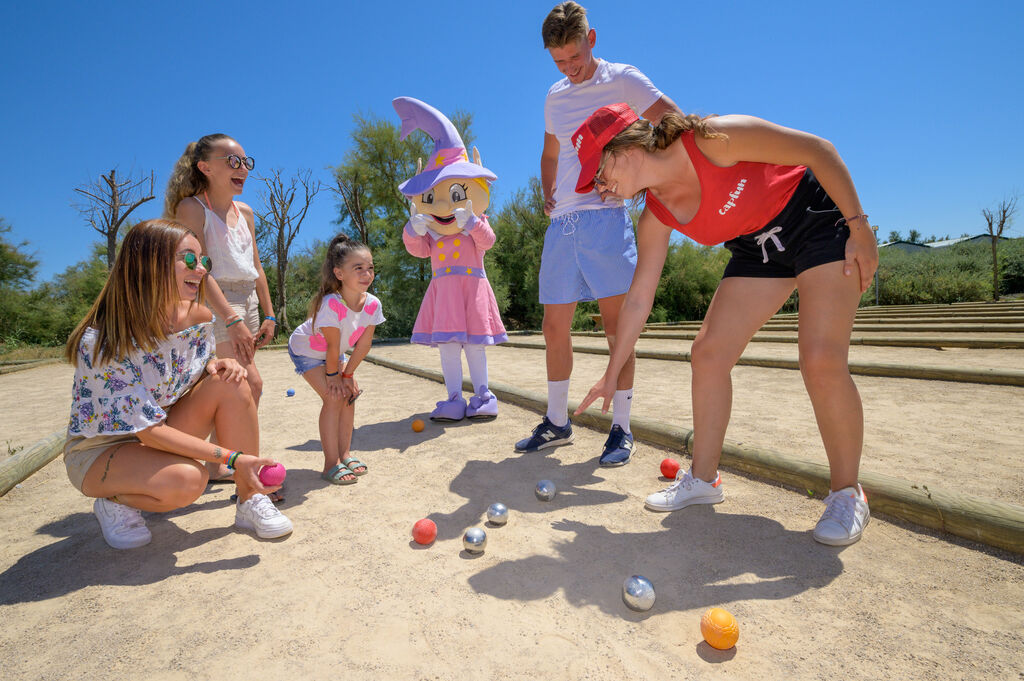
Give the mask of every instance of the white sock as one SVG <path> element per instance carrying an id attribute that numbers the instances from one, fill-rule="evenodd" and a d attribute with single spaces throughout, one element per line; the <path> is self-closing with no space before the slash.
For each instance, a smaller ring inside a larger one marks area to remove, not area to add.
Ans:
<path id="1" fill-rule="evenodd" d="M 560 428 L 565 426 L 568 422 L 568 403 L 569 387 L 570 379 L 560 381 L 548 381 L 548 400 L 547 417 L 552 424 Z"/>
<path id="2" fill-rule="evenodd" d="M 631 434 L 630 425 L 630 415 L 632 403 L 633 388 L 623 390 L 616 390 L 613 397 L 613 414 L 612 425 L 618 425 L 624 430 L 626 434 Z"/>
<path id="3" fill-rule="evenodd" d="M 442 372 L 449 397 L 462 394 L 463 371 L 462 360 L 462 343 L 440 343 L 439 348 L 441 359 Z"/>
<path id="4" fill-rule="evenodd" d="M 488 371 L 486 353 L 486 346 L 478 344 L 465 344 L 463 347 L 475 393 L 481 395 L 488 391 Z"/>

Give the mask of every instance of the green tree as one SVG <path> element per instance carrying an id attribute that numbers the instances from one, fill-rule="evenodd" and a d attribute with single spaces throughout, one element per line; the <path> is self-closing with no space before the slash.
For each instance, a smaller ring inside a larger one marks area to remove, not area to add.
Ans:
<path id="1" fill-rule="evenodd" d="M 30 245 L 26 240 L 16 244 L 9 241 L 4 235 L 12 232 L 12 226 L 4 219 L 0 217 L 0 289 L 5 291 L 16 290 L 23 291 L 32 283 L 39 262 L 23 250 Z"/>
<path id="2" fill-rule="evenodd" d="M 910 229 L 907 240 L 912 243 L 918 244 L 922 243 L 922 236 L 919 230 L 915 229 Z"/>
<path id="3" fill-rule="evenodd" d="M 487 253 L 488 273 L 506 326 L 511 329 L 539 329 L 543 318 L 543 307 L 539 301 L 538 280 L 545 233 L 550 221 L 543 211 L 544 199 L 539 179 L 532 177 L 526 188 L 518 189 L 495 215 L 492 225 L 496 233 L 496 245 Z"/>
<path id="4" fill-rule="evenodd" d="M 886 241 L 891 242 L 901 241 L 902 237 L 899 231 L 893 230 L 889 234 Z"/>

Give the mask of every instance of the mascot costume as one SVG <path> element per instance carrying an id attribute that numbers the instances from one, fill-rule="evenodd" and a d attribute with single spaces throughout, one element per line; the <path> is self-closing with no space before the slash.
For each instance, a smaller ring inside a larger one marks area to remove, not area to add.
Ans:
<path id="1" fill-rule="evenodd" d="M 400 138 L 404 140 L 414 130 L 422 130 L 434 140 L 434 150 L 425 167 L 420 165 L 417 174 L 400 185 L 398 190 L 411 201 L 410 218 L 404 229 L 403 241 L 408 252 L 415 257 L 431 259 L 432 276 L 415 322 L 411 342 L 439 347 L 443 374 L 448 398 L 437 403 L 430 417 L 434 421 L 459 421 L 463 419 L 494 419 L 498 412 L 498 401 L 489 389 L 485 347 L 508 340 L 483 263 L 483 254 L 495 243 L 495 235 L 484 212 L 489 204 L 489 183 L 497 179 L 493 173 L 481 165 L 479 153 L 474 147 L 474 160 L 470 162 L 461 137 L 452 123 L 436 109 L 416 99 L 401 96 L 392 103 L 401 120 Z M 464 351 L 474 391 L 467 404 L 462 395 L 463 382 L 462 355 Z"/>

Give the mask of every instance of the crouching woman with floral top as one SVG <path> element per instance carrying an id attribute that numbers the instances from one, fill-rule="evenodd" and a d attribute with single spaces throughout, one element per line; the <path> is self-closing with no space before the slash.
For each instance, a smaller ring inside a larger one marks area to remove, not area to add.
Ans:
<path id="1" fill-rule="evenodd" d="M 204 462 L 225 463 L 234 468 L 238 495 L 235 524 L 266 539 L 291 533 L 293 524 L 265 496 L 279 488 L 262 486 L 258 478 L 259 467 L 275 463 L 259 456 L 259 436 L 256 406 L 243 368 L 235 359 L 213 357 L 212 314 L 203 304 L 204 279 L 211 265 L 192 232 L 169 220 L 150 220 L 136 225 L 126 235 L 107 282 L 89 312 L 67 340 L 66 357 L 76 368 L 64 460 L 70 481 L 86 496 L 95 497 L 94 510 L 108 545 L 121 549 L 143 546 L 152 539 L 140 511 L 162 512 L 188 506 L 202 494 L 209 478 Z M 221 446 L 205 441 L 215 426 Z"/>

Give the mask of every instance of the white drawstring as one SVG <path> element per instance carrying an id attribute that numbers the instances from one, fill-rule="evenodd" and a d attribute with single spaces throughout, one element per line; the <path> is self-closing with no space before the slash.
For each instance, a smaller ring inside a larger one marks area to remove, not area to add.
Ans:
<path id="1" fill-rule="evenodd" d="M 578 212 L 571 212 L 562 216 L 561 234 L 566 236 L 574 234 L 576 225 L 579 221 L 580 217 Z M 569 227 L 569 231 L 565 230 Z"/>
<path id="2" fill-rule="evenodd" d="M 769 259 L 766 249 L 765 244 L 770 237 L 778 251 L 785 251 L 784 247 L 776 235 L 776 234 L 782 230 L 782 226 L 776 226 L 771 229 L 756 236 L 755 241 L 761 248 L 763 256 L 763 263 L 768 263 Z"/>

